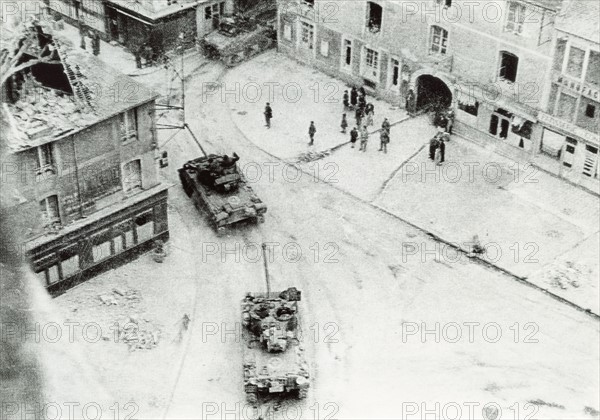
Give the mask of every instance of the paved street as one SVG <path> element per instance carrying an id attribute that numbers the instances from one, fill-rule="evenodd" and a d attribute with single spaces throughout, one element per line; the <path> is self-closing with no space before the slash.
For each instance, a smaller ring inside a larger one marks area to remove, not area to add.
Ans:
<path id="1" fill-rule="evenodd" d="M 414 417 L 421 418 L 425 410 L 458 405 L 466 418 L 470 403 L 479 419 L 485 404 L 498 404 L 505 418 L 521 417 L 579 419 L 597 417 L 599 408 L 598 320 L 462 255 L 454 263 L 445 258 L 423 258 L 424 252 L 440 246 L 431 236 L 399 219 L 396 214 L 425 230 L 441 229 L 446 223 L 422 223 L 432 217 L 424 202 L 411 204 L 411 192 L 435 188 L 430 183 L 394 182 L 401 175 L 396 169 L 406 161 L 425 162 L 425 151 L 419 151 L 432 132 L 424 119 L 409 120 L 392 129 L 391 153 L 384 157 L 372 147 L 364 156 L 362 171 L 356 151 L 344 146 L 327 159 L 314 162 L 320 171 L 315 178 L 308 172 L 293 172 L 285 163 L 304 151 L 303 133 L 295 134 L 295 127 L 308 126 L 301 112 L 280 114 L 285 108 L 274 109 L 276 122 L 292 136 L 292 147 L 285 147 L 286 137 L 274 127 L 263 145 L 257 131 L 263 129 L 262 104 L 222 101 L 220 95 L 199 95 L 206 83 L 236 80 L 236 75 L 260 78 L 243 65 L 227 73 L 219 63 L 207 63 L 188 82 L 187 120 L 206 150 L 217 153 L 238 153 L 242 158 L 239 163 L 268 208 L 264 225 L 241 225 L 219 239 L 180 188 L 176 170 L 186 161 L 201 154 L 188 132 L 159 131 L 160 146 L 169 151 L 169 166 L 162 175 L 175 185 L 169 192 L 170 205 L 181 218 L 188 239 L 182 242 L 179 229 L 173 232 L 172 244 L 186 254 L 195 289 L 185 293 L 195 301 L 173 307 L 173 318 L 190 309 L 192 321 L 183 353 L 165 352 L 164 368 L 173 374 L 162 377 L 169 382 L 147 394 L 147 378 L 132 375 L 124 379 L 118 367 L 159 356 L 138 352 L 114 361 L 115 366 L 103 374 L 104 384 L 116 394 L 140 400 L 140 418 L 226 418 L 257 418 L 244 409 L 241 345 L 231 333 L 240 319 L 239 302 L 247 291 L 264 291 L 262 261 L 255 259 L 253 251 L 260 242 L 273 242 L 272 287 L 280 290 L 294 285 L 303 291 L 303 329 L 314 382 L 308 401 L 281 407 L 274 418 L 319 418 L 353 419 Z M 315 119 L 322 128 L 314 150 L 323 150 L 345 141 L 343 136 L 326 137 L 329 120 L 334 133 L 337 129 L 338 104 L 325 104 L 331 115 L 315 107 Z M 155 295 L 146 305 L 163 305 L 181 292 L 179 284 L 165 274 L 164 298 Z M 402 142 L 401 128 L 404 124 L 422 136 Z M 181 260 L 167 257 L 161 270 L 180 270 Z M 397 187 L 406 206 L 399 210 L 390 198 Z M 338 183 L 324 182 L 334 161 Z M 468 144 L 456 139 L 450 150 L 470 151 Z M 478 228 L 460 234 L 479 234 L 483 243 L 486 235 Z M 436 204 L 440 211 L 452 205 Z M 157 264 L 142 257 L 140 263 Z M 387 205 L 391 214 L 381 210 Z M 385 105 L 376 105 L 384 113 Z M 107 282 L 108 276 L 96 281 Z"/>

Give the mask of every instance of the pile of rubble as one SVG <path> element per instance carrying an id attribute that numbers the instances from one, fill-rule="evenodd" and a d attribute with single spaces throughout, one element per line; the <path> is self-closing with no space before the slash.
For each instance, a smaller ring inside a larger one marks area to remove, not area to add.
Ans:
<path id="1" fill-rule="evenodd" d="M 105 305 L 115 305 L 124 304 L 130 307 L 132 307 L 141 301 L 141 293 L 137 290 L 131 289 L 125 290 L 121 288 L 114 288 L 111 293 L 102 294 L 98 296 L 101 302 Z"/>
<path id="2" fill-rule="evenodd" d="M 296 162 L 297 163 L 302 163 L 302 162 L 306 163 L 322 159 L 325 157 L 329 156 L 331 153 L 330 149 L 325 151 L 316 152 L 312 151 L 302 153 L 297 157 Z"/>
<path id="3" fill-rule="evenodd" d="M 147 350 L 152 349 L 158 345 L 160 336 L 160 330 L 146 320 L 140 320 L 136 317 L 130 317 L 128 322 L 119 325 L 118 337 L 118 341 L 127 344 L 129 351 L 142 350 Z"/>
<path id="4" fill-rule="evenodd" d="M 565 290 L 571 288 L 577 288 L 581 285 L 581 280 L 585 278 L 586 274 L 584 269 L 577 266 L 574 262 L 568 261 L 561 263 L 554 262 L 544 273 L 544 280 L 553 286 Z"/>

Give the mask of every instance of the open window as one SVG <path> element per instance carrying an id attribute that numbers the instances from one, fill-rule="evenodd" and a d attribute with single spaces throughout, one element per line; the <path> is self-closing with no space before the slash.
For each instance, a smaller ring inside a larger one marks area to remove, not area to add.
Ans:
<path id="1" fill-rule="evenodd" d="M 125 164 L 123 174 L 124 178 L 123 182 L 125 193 L 131 192 L 137 189 L 141 189 L 142 185 L 141 165 L 141 161 L 138 159 L 132 161 Z"/>
<path id="2" fill-rule="evenodd" d="M 519 60 L 517 56 L 511 53 L 504 51 L 501 52 L 499 73 L 498 75 L 500 79 L 514 83 L 516 80 Z"/>
<path id="3" fill-rule="evenodd" d="M 48 143 L 42 145 L 37 148 L 37 175 L 52 173 L 51 174 L 55 173 L 54 147 L 52 143 Z"/>
<path id="4" fill-rule="evenodd" d="M 304 47 L 308 49 L 314 49 L 314 27 L 312 24 L 305 22 L 301 22 L 301 42 Z"/>
<path id="5" fill-rule="evenodd" d="M 40 208 L 45 226 L 48 226 L 56 224 L 60 224 L 60 218 L 58 198 L 57 195 L 51 195 L 40 201 Z"/>
<path id="6" fill-rule="evenodd" d="M 137 109 L 132 109 L 120 114 L 120 133 L 122 141 L 126 141 L 137 138 L 137 128 L 138 124 L 137 117 Z"/>
<path id="7" fill-rule="evenodd" d="M 372 33 L 379 33 L 381 29 L 383 12 L 382 6 L 376 3 L 372 2 L 367 2 L 367 29 Z"/>

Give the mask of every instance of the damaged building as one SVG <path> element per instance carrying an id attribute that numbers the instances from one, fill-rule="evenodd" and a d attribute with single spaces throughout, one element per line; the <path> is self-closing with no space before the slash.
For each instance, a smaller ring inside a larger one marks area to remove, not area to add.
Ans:
<path id="1" fill-rule="evenodd" d="M 18 224 L 23 227 L 21 241 L 32 262 L 34 271 L 50 293 L 57 294 L 102 271 L 120 264 L 152 246 L 155 240 L 167 240 L 169 235 L 167 212 L 167 186 L 160 182 L 155 157 L 156 150 L 155 101 L 157 95 L 88 54 L 57 38 L 45 33 L 37 26 L 33 35 L 29 32 L 12 39 L 12 46 L 3 49 L 3 54 L 10 54 L 20 47 L 22 53 L 17 63 L 17 70 L 3 84 L 2 121 L 3 139 L 11 153 L 2 166 L 2 178 L 14 184 L 19 193 L 9 205 L 18 206 Z"/>

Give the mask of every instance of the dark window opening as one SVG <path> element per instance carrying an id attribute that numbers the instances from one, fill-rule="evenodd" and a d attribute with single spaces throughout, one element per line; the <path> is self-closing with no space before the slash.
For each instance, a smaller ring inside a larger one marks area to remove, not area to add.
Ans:
<path id="1" fill-rule="evenodd" d="M 367 26 L 370 32 L 374 33 L 378 33 L 381 29 L 382 23 L 382 7 L 378 4 L 371 2 L 367 2 Z"/>
<path id="2" fill-rule="evenodd" d="M 306 4 L 311 7 L 314 7 L 314 0 L 303 0 L 305 4 Z"/>
<path id="3" fill-rule="evenodd" d="M 393 86 L 398 86 L 399 82 L 399 63 L 395 60 L 393 60 L 393 61 L 392 82 Z"/>
<path id="4" fill-rule="evenodd" d="M 522 125 L 518 126 L 513 125 L 512 128 L 512 132 L 517 135 L 524 138 L 529 139 L 531 139 L 531 135 L 533 127 L 533 125 L 531 121 L 525 121 Z"/>
<path id="5" fill-rule="evenodd" d="M 506 52 L 501 52 L 501 60 L 499 74 L 500 78 L 511 82 L 515 82 L 517 77 L 518 63 L 519 59 L 516 55 Z"/>
<path id="6" fill-rule="evenodd" d="M 147 212 L 135 218 L 135 223 L 137 226 L 141 226 L 146 224 L 152 221 L 152 214 L 151 212 Z"/>
<path id="7" fill-rule="evenodd" d="M 590 104 L 589 103 L 586 107 L 585 116 L 590 118 L 594 118 L 595 116 L 596 107 L 594 105 Z"/>
<path id="8" fill-rule="evenodd" d="M 471 115 L 476 116 L 478 115 L 478 112 L 479 102 L 476 101 L 474 104 L 465 104 L 459 101 L 458 104 L 458 108 L 463 111 Z"/>
<path id="9" fill-rule="evenodd" d="M 352 57 L 352 41 L 348 40 L 345 40 L 345 63 L 348 67 L 349 66 L 351 65 Z"/>
<path id="10" fill-rule="evenodd" d="M 376 89 L 377 86 L 376 83 L 368 79 L 363 79 L 364 85 L 369 88 L 374 89 Z"/>

